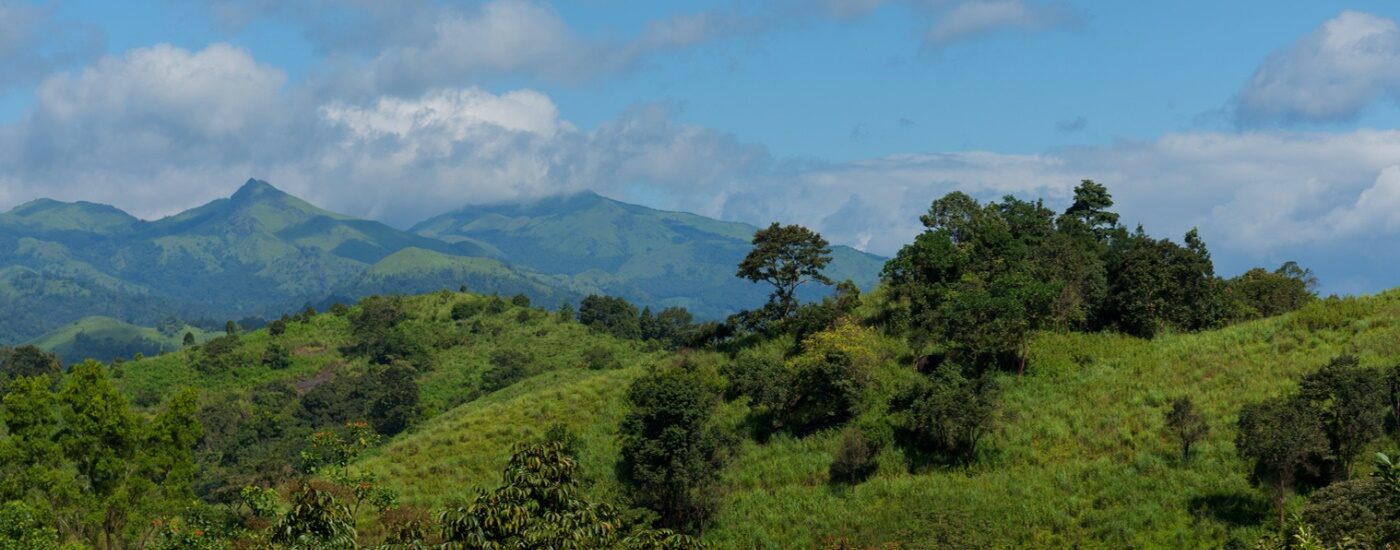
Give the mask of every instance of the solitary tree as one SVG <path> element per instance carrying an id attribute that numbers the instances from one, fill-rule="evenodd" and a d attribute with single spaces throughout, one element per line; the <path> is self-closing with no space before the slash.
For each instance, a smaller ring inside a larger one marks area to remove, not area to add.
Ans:
<path id="1" fill-rule="evenodd" d="M 1166 415 L 1166 422 L 1172 433 L 1181 445 L 1183 462 L 1189 460 L 1191 447 L 1207 433 L 1208 428 L 1203 417 L 1189 397 L 1182 397 L 1175 400 Z"/>
<path id="2" fill-rule="evenodd" d="M 183 338 L 183 346 L 188 347 L 194 345 L 196 342 L 194 335 L 190 332 L 187 331 Z"/>
<path id="3" fill-rule="evenodd" d="M 1316 471 L 1315 460 L 1328 452 L 1328 441 L 1321 422 L 1311 407 L 1295 398 L 1277 398 L 1267 401 L 1246 405 L 1239 414 L 1237 440 L 1236 445 L 1241 455 L 1254 461 L 1256 476 L 1269 487 L 1281 526 L 1285 520 L 1287 494 L 1292 487 L 1299 470 Z"/>
<path id="4" fill-rule="evenodd" d="M 752 239 L 753 248 L 738 266 L 737 276 L 755 282 L 765 282 L 775 287 L 768 303 L 777 309 L 778 318 L 786 319 L 796 307 L 795 291 L 803 284 L 813 281 L 829 285 L 833 282 L 821 272 L 832 260 L 830 244 L 817 233 L 799 225 L 783 226 L 774 222 L 768 228 L 758 231 Z"/>

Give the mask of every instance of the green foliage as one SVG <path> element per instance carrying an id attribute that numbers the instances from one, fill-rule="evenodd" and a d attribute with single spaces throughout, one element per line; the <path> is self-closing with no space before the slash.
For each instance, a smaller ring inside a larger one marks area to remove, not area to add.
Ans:
<path id="1" fill-rule="evenodd" d="M 584 363 L 589 370 L 600 370 L 621 368 L 622 364 L 611 348 L 600 346 L 596 346 L 586 349 L 583 353 L 583 357 Z"/>
<path id="2" fill-rule="evenodd" d="M 1267 485 L 1277 511 L 1280 525 L 1284 522 L 1286 498 L 1300 471 L 1316 472 L 1316 462 L 1328 452 L 1328 441 L 1321 421 L 1311 407 L 1296 398 L 1275 398 L 1243 407 L 1239 415 L 1236 446 L 1242 456 L 1254 462 L 1256 476 Z"/>
<path id="3" fill-rule="evenodd" d="M 57 530 L 51 526 L 51 518 L 46 517 L 38 510 L 21 501 L 9 501 L 0 506 L 0 550 L 56 550 L 60 548 Z"/>
<path id="4" fill-rule="evenodd" d="M 1355 479 L 1331 484 L 1313 493 L 1302 511 L 1302 520 L 1313 527 L 1312 534 L 1326 547 L 1337 547 L 1349 542 L 1359 547 L 1380 547 L 1389 542 L 1394 542 L 1400 534 L 1400 518 L 1393 506 L 1394 500 L 1385 482 L 1379 479 Z"/>
<path id="5" fill-rule="evenodd" d="M 276 370 L 282 370 L 291 366 L 292 359 L 290 351 L 282 344 L 275 342 L 269 342 L 260 359 L 261 364 L 269 368 Z"/>
<path id="6" fill-rule="evenodd" d="M 872 440 L 858 427 L 849 427 L 842 431 L 840 442 L 829 469 L 829 478 L 833 483 L 846 484 L 857 484 L 866 480 L 878 470 L 876 455 L 881 451 L 878 442 Z"/>
<path id="7" fill-rule="evenodd" d="M 348 506 L 335 496 L 338 488 L 323 482 L 310 481 L 300 483 L 294 490 L 289 509 L 273 528 L 272 542 L 294 549 L 330 549 L 355 548 L 356 529 L 353 516 Z"/>
<path id="8" fill-rule="evenodd" d="M 450 318 L 455 321 L 461 321 L 471 318 L 480 313 L 482 309 L 481 304 L 475 301 L 469 301 L 465 302 L 458 302 L 453 305 L 450 312 Z"/>
<path id="9" fill-rule="evenodd" d="M 380 390 L 369 407 L 369 417 L 374 429 L 379 433 L 388 436 L 394 436 L 411 426 L 418 418 L 420 397 L 418 384 L 415 378 L 418 372 L 412 366 L 402 362 L 397 362 L 387 366 L 378 368 L 372 373 L 373 383 Z"/>
<path id="10" fill-rule="evenodd" d="M 482 374 L 481 389 L 485 392 L 494 392 L 506 387 L 528 376 L 530 358 L 522 352 L 510 349 L 500 349 L 491 354 L 491 367 Z"/>
<path id="11" fill-rule="evenodd" d="M 638 309 L 624 299 L 608 296 L 590 295 L 580 303 L 578 321 L 593 330 L 611 335 L 623 339 L 637 339 L 641 337 L 641 330 Z"/>
<path id="12" fill-rule="evenodd" d="M 1193 401 L 1188 397 L 1180 397 L 1173 401 L 1165 417 L 1165 422 L 1175 440 L 1179 443 L 1182 450 L 1182 462 L 1189 461 L 1191 454 L 1191 447 L 1208 433 L 1208 425 Z"/>
<path id="13" fill-rule="evenodd" d="M 186 332 L 182 340 L 182 345 L 186 347 L 193 346 L 196 342 L 195 338 L 192 332 Z"/>
<path id="14" fill-rule="evenodd" d="M 517 294 L 511 298 L 511 304 L 516 307 L 525 308 L 529 308 L 531 304 L 530 298 L 524 294 Z"/>
<path id="15" fill-rule="evenodd" d="M 423 352 L 417 340 L 401 330 L 400 324 L 408 317 L 400 297 L 390 297 L 372 296 L 361 301 L 359 310 L 350 315 L 350 329 L 355 342 L 349 351 L 353 354 L 367 357 L 373 364 L 389 364 L 396 360 L 417 361 Z"/>
<path id="16" fill-rule="evenodd" d="M 557 319 L 561 322 L 574 322 L 574 310 L 572 305 L 568 302 L 562 302 L 557 312 Z"/>
<path id="17" fill-rule="evenodd" d="M 726 438 L 712 423 L 719 397 L 696 372 L 681 366 L 658 368 L 637 380 L 628 391 L 628 402 L 631 408 L 620 427 L 621 453 L 617 468 L 618 477 L 627 486 L 630 501 L 657 512 L 661 527 L 693 533 L 703 531 L 713 513 L 716 502 L 714 490 L 725 456 Z"/>
<path id="18" fill-rule="evenodd" d="M 913 454 L 915 466 L 922 464 L 928 455 L 946 462 L 970 463 L 975 459 L 980 442 L 994 427 L 999 389 L 993 380 L 987 378 L 969 379 L 955 365 L 944 365 L 931 375 L 900 391 L 891 401 L 892 422 Z"/>
<path id="19" fill-rule="evenodd" d="M 1303 377 L 1299 387 L 1299 396 L 1314 410 L 1321 421 L 1329 443 L 1329 458 L 1337 464 L 1336 477 L 1343 479 L 1350 476 L 1353 462 L 1362 449 L 1382 433 L 1384 419 L 1386 387 L 1378 372 L 1360 368 L 1356 356 L 1344 355 L 1335 358 L 1316 372 Z"/>
<path id="20" fill-rule="evenodd" d="M 274 337 L 279 336 L 285 333 L 287 324 L 285 320 L 279 319 L 273 321 L 266 326 L 269 335 Z"/>
<path id="21" fill-rule="evenodd" d="M 1303 269 L 1294 262 L 1289 262 L 1272 272 L 1260 268 L 1252 269 L 1226 283 L 1226 298 L 1230 305 L 1232 319 L 1238 321 L 1278 315 L 1298 310 L 1317 298 L 1312 288 L 1316 283 L 1316 279 L 1309 270 Z"/>
<path id="22" fill-rule="evenodd" d="M 786 319 L 797 306 L 796 292 L 801 285 L 813 282 L 829 285 L 833 282 L 822 272 L 832 261 L 831 249 L 828 242 L 818 234 L 800 225 L 782 225 L 776 222 L 755 233 L 752 242 L 753 248 L 738 265 L 737 277 L 760 283 L 766 283 L 772 286 L 773 290 L 769 297 L 769 305 L 774 308 L 778 319 Z"/>

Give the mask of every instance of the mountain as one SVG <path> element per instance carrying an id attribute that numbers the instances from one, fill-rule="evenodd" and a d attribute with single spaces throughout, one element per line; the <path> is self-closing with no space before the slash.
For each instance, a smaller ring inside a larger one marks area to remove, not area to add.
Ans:
<path id="1" fill-rule="evenodd" d="M 40 199 L 0 214 L 0 318 L 12 321 L 0 326 L 0 345 L 24 342 L 84 318 L 95 315 L 149 328 L 168 319 L 237 319 L 252 316 L 272 317 L 310 305 L 352 300 L 369 294 L 422 293 L 463 286 L 477 293 L 527 294 L 535 303 L 551 307 L 593 293 L 622 296 L 643 306 L 684 306 L 701 318 L 717 318 L 764 303 L 769 289 L 734 277 L 735 267 L 750 248 L 753 226 L 627 204 L 589 193 L 512 205 L 469 207 L 422 222 L 409 231 L 320 209 L 263 181 L 250 180 L 230 196 L 162 219 L 147 222 L 108 205 Z M 837 280 L 850 278 L 866 289 L 875 285 L 884 259 L 839 245 L 827 273 Z M 812 285 L 801 293 L 806 300 L 828 295 L 831 289 Z M 145 350 L 140 340 L 126 347 Z"/>
<path id="2" fill-rule="evenodd" d="M 398 230 L 384 224 L 325 211 L 259 180 L 250 180 L 231 196 L 157 221 L 142 221 L 110 206 L 42 200 L 28 203 L 0 215 L 0 318 L 19 321 L 0 328 L 0 343 L 22 342 L 84 317 L 98 315 L 149 326 L 167 317 L 228 319 L 253 315 L 272 316 L 336 295 L 357 297 L 371 268 L 401 251 L 413 249 L 448 257 L 488 255 L 486 251 L 470 243 L 449 243 Z M 533 293 L 543 300 L 564 295 L 494 259 L 478 258 L 476 281 L 504 291 Z M 376 292 L 421 292 L 443 288 L 441 276 L 409 281 L 400 276 L 393 285 L 374 285 Z M 468 280 L 451 280 L 453 289 Z"/>
<path id="3" fill-rule="evenodd" d="M 616 201 L 587 191 L 576 195 L 516 204 L 470 206 L 426 220 L 409 229 L 417 234 L 460 245 L 475 245 L 517 266 L 570 279 L 573 290 L 621 296 L 638 303 L 659 306 L 683 306 L 702 317 L 720 317 L 765 302 L 769 288 L 735 278 L 736 266 L 751 248 L 750 240 L 758 228 L 748 224 L 720 221 L 693 214 L 663 211 Z M 835 246 L 827 274 L 837 281 L 849 278 L 867 290 L 876 284 L 885 259 L 844 246 Z M 802 290 L 805 299 L 828 295 L 831 290 L 814 285 Z"/>

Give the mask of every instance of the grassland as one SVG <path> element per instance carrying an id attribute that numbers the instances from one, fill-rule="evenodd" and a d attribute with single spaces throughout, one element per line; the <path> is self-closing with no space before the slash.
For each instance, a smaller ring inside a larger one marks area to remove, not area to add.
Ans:
<path id="1" fill-rule="evenodd" d="M 841 543 L 864 547 L 894 544 L 902 548 L 965 547 L 1080 547 L 1085 548 L 1250 546 L 1269 527 L 1267 503 L 1248 478 L 1249 467 L 1233 448 L 1235 418 L 1242 405 L 1293 390 L 1299 378 L 1340 353 L 1355 353 L 1369 367 L 1400 362 L 1400 292 L 1366 298 L 1318 302 L 1292 314 L 1198 334 L 1168 334 L 1149 341 L 1111 334 L 1041 334 L 1034 340 L 1028 373 L 1001 375 L 1002 403 L 998 426 L 984 441 L 971 467 L 914 469 L 896 447 L 882 450 L 878 474 L 855 488 L 828 484 L 827 471 L 839 438 L 832 430 L 800 439 L 780 434 L 762 443 L 745 439 L 734 452 L 719 488 L 722 505 L 705 539 L 720 547 L 813 547 Z M 612 468 L 618 456 L 616 433 L 629 383 L 655 364 L 677 360 L 671 354 L 601 335 L 542 311 L 516 307 L 471 321 L 451 320 L 452 304 L 488 298 L 443 292 L 409 298 L 410 326 L 430 347 L 432 369 L 420 376 L 424 421 L 364 456 L 358 466 L 375 472 L 407 502 L 432 507 L 471 495 L 475 488 L 494 486 L 514 443 L 540 436 L 553 423 L 563 423 L 578 435 L 585 492 L 597 498 L 616 499 L 620 493 Z M 185 384 L 211 392 L 242 390 L 271 379 L 312 380 L 327 368 L 363 368 L 338 350 L 349 340 L 346 319 L 322 313 L 306 323 L 292 323 L 279 341 L 294 350 L 293 367 L 279 372 L 255 365 L 212 376 L 193 371 L 184 352 L 128 363 L 120 385 L 130 394 L 165 394 Z M 1163 426 L 1163 415 L 1172 398 L 1191 396 L 1209 419 L 1209 434 L 1186 463 Z M 492 353 L 505 348 L 527 351 L 535 374 L 503 390 L 483 395 L 478 383 Z M 876 395 L 886 395 L 911 376 L 911 352 L 899 338 L 880 336 Z M 587 370 L 582 363 L 585 349 L 610 348 L 623 366 L 615 370 Z M 747 408 L 743 401 L 724 405 L 719 422 L 739 426 Z M 261 350 L 270 336 L 261 330 L 244 336 L 240 349 Z M 697 352 L 689 359 L 712 366 L 728 359 L 716 352 Z M 759 350 L 779 354 L 787 342 L 773 342 Z"/>

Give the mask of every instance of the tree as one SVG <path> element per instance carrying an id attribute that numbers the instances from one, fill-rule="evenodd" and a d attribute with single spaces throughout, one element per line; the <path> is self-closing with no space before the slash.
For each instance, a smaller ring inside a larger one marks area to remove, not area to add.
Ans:
<path id="1" fill-rule="evenodd" d="M 586 501 L 580 493 L 577 478 L 577 462 L 562 443 L 555 441 L 518 445 L 502 474 L 503 485 L 489 491 L 482 491 L 468 504 L 443 511 L 438 517 L 443 541 L 446 545 L 474 548 L 550 548 L 565 549 L 600 548 L 695 549 L 704 547 L 697 540 L 665 530 L 634 528 L 629 533 L 617 511 L 610 506 Z"/>
<path id="2" fill-rule="evenodd" d="M 912 448 L 919 453 L 931 454 L 949 462 L 971 463 L 975 459 L 977 447 L 983 436 L 993 428 L 999 391 L 994 382 L 988 377 L 968 379 L 956 365 L 945 365 L 929 376 L 897 393 L 891 401 L 890 409 L 894 414 L 893 423 Z"/>
<path id="3" fill-rule="evenodd" d="M 275 337 L 285 333 L 287 326 L 286 320 L 278 319 L 268 324 L 268 334 Z"/>
<path id="4" fill-rule="evenodd" d="M 641 337 L 641 330 L 638 309 L 623 298 L 597 295 L 590 295 L 581 302 L 578 314 L 579 322 L 595 331 L 609 334 L 621 339 L 637 339 Z"/>
<path id="5" fill-rule="evenodd" d="M 20 377 L 46 376 L 54 379 L 61 373 L 62 368 L 57 356 L 32 345 L 24 345 L 12 349 L 0 364 L 0 382 Z"/>
<path id="6" fill-rule="evenodd" d="M 196 343 L 196 339 L 192 333 L 187 331 L 184 336 L 182 342 L 184 347 L 188 347 L 192 346 Z"/>
<path id="7" fill-rule="evenodd" d="M 776 308 L 777 319 L 786 319 L 796 307 L 795 291 L 802 285 L 811 282 L 829 285 L 833 283 L 822 271 L 832 259 L 829 243 L 818 234 L 800 225 L 783 226 L 775 222 L 767 228 L 757 232 L 752 239 L 753 248 L 738 266 L 737 276 L 755 282 L 765 282 L 775 287 L 769 298 L 769 305 Z"/>
<path id="8" fill-rule="evenodd" d="M 574 310 L 572 305 L 568 302 L 562 302 L 557 313 L 558 320 L 561 322 L 570 322 L 574 321 Z"/>
<path id="9" fill-rule="evenodd" d="M 493 351 L 490 357 L 491 366 L 482 375 L 481 390 L 488 393 L 500 390 L 528 376 L 528 366 L 531 359 L 519 350 L 503 348 Z"/>
<path id="10" fill-rule="evenodd" d="M 618 475 L 633 502 L 657 512 L 662 527 L 693 533 L 702 531 L 714 509 L 715 499 L 713 488 L 718 479 L 726 445 L 725 440 L 711 424 L 718 398 L 701 377 L 682 366 L 655 369 L 634 382 L 628 392 L 629 411 L 620 426 L 621 456 L 617 465 Z"/>
<path id="11" fill-rule="evenodd" d="M 234 336 L 238 335 L 239 331 L 239 325 L 233 320 L 226 321 L 225 330 L 227 336 Z"/>
<path id="12" fill-rule="evenodd" d="M 142 449 L 144 474 L 157 484 L 166 500 L 173 503 L 185 503 L 195 498 L 192 487 L 197 470 L 192 450 L 203 435 L 203 429 L 197 417 L 197 394 L 193 389 L 185 388 L 170 398 L 165 407 L 146 428 Z"/>
<path id="13" fill-rule="evenodd" d="M 373 372 L 374 384 L 381 391 L 371 404 L 369 410 L 369 419 L 376 432 L 388 436 L 394 436 L 408 428 L 418 416 L 419 388 L 415 378 L 417 371 L 409 364 L 402 362 L 396 362 L 388 366 L 377 369 Z"/>
<path id="14" fill-rule="evenodd" d="M 511 304 L 514 306 L 524 308 L 529 308 L 531 304 L 531 301 L 529 297 L 522 293 L 516 295 L 511 298 Z"/>
<path id="15" fill-rule="evenodd" d="M 140 430 L 136 419 L 130 412 L 126 401 L 107 380 L 103 365 L 91 360 L 73 366 L 59 399 L 63 428 L 57 436 L 65 457 L 76 468 L 86 502 L 83 508 L 100 511 L 100 519 L 86 534 L 95 545 L 111 549 L 118 544 L 134 502 L 139 502 L 140 492 L 129 488 L 123 490 L 125 483 L 140 481 L 128 477 L 128 467 L 136 457 L 140 443 Z"/>
<path id="16" fill-rule="evenodd" d="M 1316 472 L 1316 462 L 1328 452 L 1328 441 L 1321 422 L 1309 405 L 1294 398 L 1277 398 L 1244 406 L 1239 414 L 1236 447 L 1242 456 L 1254 462 L 1256 478 L 1267 485 L 1281 525 L 1285 523 L 1286 499 L 1300 471 Z"/>
<path id="17" fill-rule="evenodd" d="M 1091 180 L 1085 179 L 1074 189 L 1074 201 L 1061 218 L 1061 223 L 1071 222 L 1077 223 L 1082 227 L 1089 230 L 1094 236 L 1101 240 L 1107 237 L 1117 226 L 1119 219 L 1119 215 L 1108 210 L 1114 203 L 1106 187 Z"/>
<path id="18" fill-rule="evenodd" d="M 1321 422 L 1329 443 L 1330 456 L 1339 469 L 1333 475 L 1338 478 L 1350 477 L 1352 464 L 1362 449 L 1382 433 L 1386 405 L 1385 398 L 1387 388 L 1377 372 L 1360 368 L 1355 356 L 1343 355 L 1335 358 L 1319 370 L 1304 377 L 1300 384 L 1299 395 L 1316 413 Z"/>
<path id="19" fill-rule="evenodd" d="M 359 310 L 350 316 L 350 327 L 354 342 L 349 351 L 356 354 L 368 357 L 372 363 L 384 365 L 389 364 L 396 360 L 414 361 L 423 353 L 416 340 L 411 339 L 398 326 L 409 317 L 399 297 L 388 297 L 372 296 L 361 301 Z"/>
<path id="20" fill-rule="evenodd" d="M 275 370 L 280 370 L 285 369 L 291 366 L 291 353 L 286 347 L 276 342 L 269 342 L 265 350 L 260 359 L 261 364 Z"/>
<path id="21" fill-rule="evenodd" d="M 1172 434 L 1181 445 L 1183 462 L 1189 460 L 1191 448 L 1194 444 L 1206 435 L 1208 428 L 1204 418 L 1189 397 L 1182 397 L 1173 401 L 1171 408 L 1166 415 L 1166 423 Z"/>

